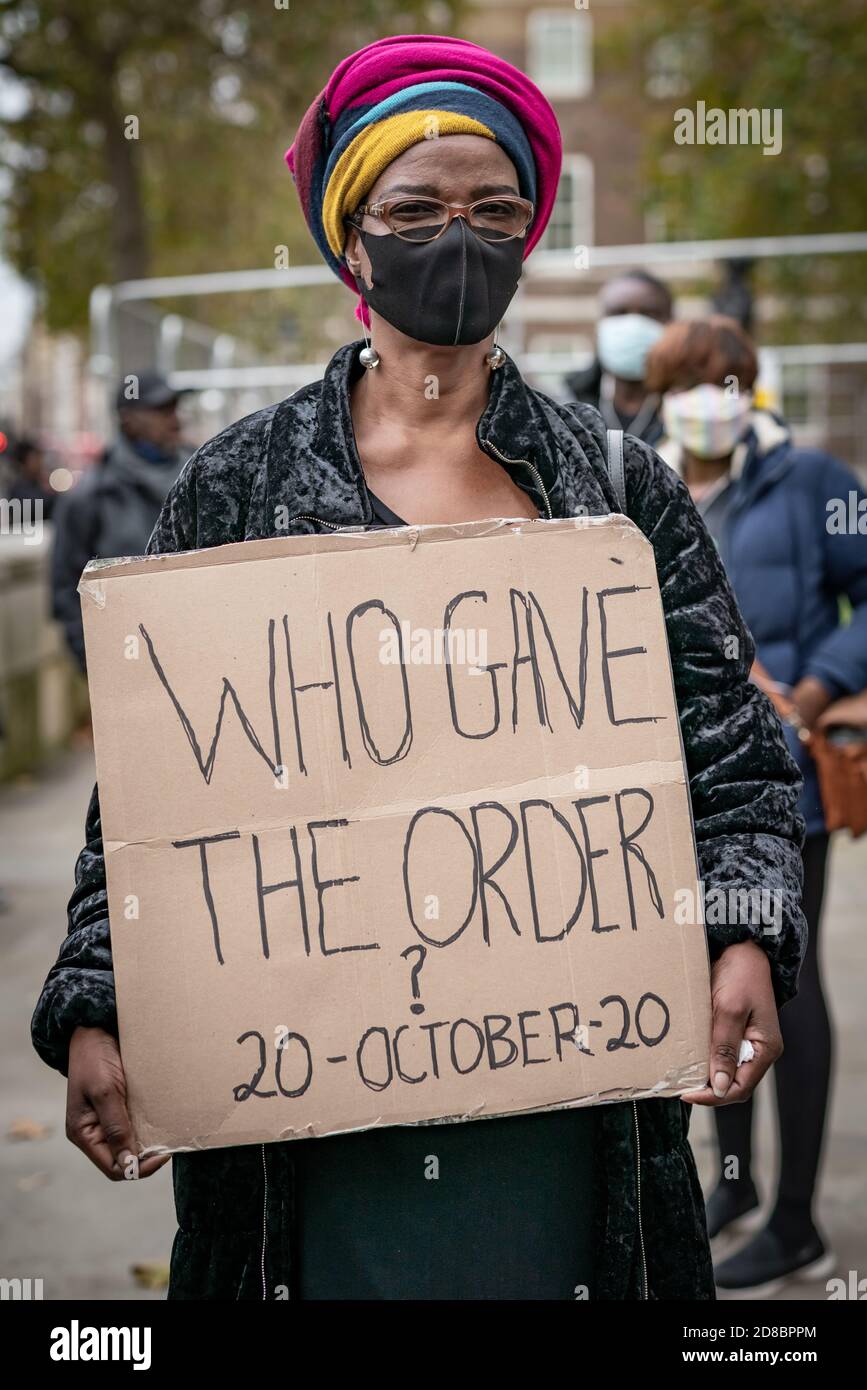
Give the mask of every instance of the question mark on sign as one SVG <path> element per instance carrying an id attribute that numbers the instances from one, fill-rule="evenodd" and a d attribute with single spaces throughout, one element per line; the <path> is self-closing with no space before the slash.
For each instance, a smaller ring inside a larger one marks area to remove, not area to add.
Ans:
<path id="1" fill-rule="evenodd" d="M 413 945 L 401 953 L 401 958 L 406 959 L 413 953 L 417 953 L 418 957 L 416 964 L 412 967 L 411 978 L 412 996 L 414 1001 L 420 1001 L 420 991 L 418 978 L 426 957 L 426 948 L 421 945 Z M 424 1012 L 424 1005 L 419 1002 L 413 1002 L 410 1007 L 412 1013 L 417 1015 Z"/>

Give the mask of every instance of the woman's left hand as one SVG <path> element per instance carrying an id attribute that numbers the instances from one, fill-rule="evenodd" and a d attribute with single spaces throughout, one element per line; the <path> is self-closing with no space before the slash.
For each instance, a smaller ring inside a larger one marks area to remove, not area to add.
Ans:
<path id="1" fill-rule="evenodd" d="M 807 676 L 799 681 L 792 693 L 792 699 L 795 709 L 808 730 L 812 730 L 818 719 L 831 703 L 831 693 L 817 677 Z"/>
<path id="2" fill-rule="evenodd" d="M 747 1100 L 765 1073 L 782 1054 L 783 1046 L 767 955 L 754 941 L 727 946 L 710 970 L 713 1016 L 709 1083 L 704 1089 L 682 1095 L 685 1102 L 715 1107 Z M 754 1058 L 737 1066 L 740 1047 L 744 1038 L 753 1045 Z"/>

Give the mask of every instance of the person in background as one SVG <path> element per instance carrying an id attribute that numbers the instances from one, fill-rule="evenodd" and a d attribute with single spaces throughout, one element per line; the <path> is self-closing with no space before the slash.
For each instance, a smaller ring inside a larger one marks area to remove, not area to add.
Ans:
<path id="1" fill-rule="evenodd" d="M 796 448 L 784 422 L 769 410 L 756 408 L 752 394 L 759 367 L 752 341 L 734 320 L 714 315 L 704 321 L 671 324 L 648 354 L 647 387 L 661 394 L 665 436 L 656 449 L 684 480 L 718 548 L 746 622 L 758 646 L 754 679 L 786 697 L 791 713 L 784 730 L 805 781 L 799 805 L 805 821 L 803 906 L 810 933 L 797 996 L 780 1015 L 785 1052 L 775 1067 L 781 1158 L 777 1196 L 766 1223 L 748 1244 L 716 1267 L 717 1284 L 724 1289 L 757 1289 L 799 1272 L 819 1277 L 834 1266 L 814 1221 L 813 1204 L 824 1134 L 832 1064 L 832 1032 L 819 969 L 819 936 L 829 843 L 816 769 L 800 733 L 813 729 L 831 702 L 867 687 L 867 538 L 856 531 L 838 535 L 827 523 L 835 500 L 866 496 L 855 477 L 840 461 L 818 450 Z M 751 1165 L 752 1102 L 715 1111 L 722 1173 L 707 1203 L 708 1228 L 712 1238 L 761 1204 Z M 841 598 L 851 604 L 851 619 L 841 624 Z"/>
<path id="2" fill-rule="evenodd" d="M 62 500 L 56 512 L 56 530 L 52 562 L 53 615 L 62 624 L 70 650 L 81 669 L 85 669 L 83 629 L 77 586 L 84 566 L 94 557 L 107 558 L 143 554 L 170 487 L 192 451 L 181 446 L 181 430 L 177 407 L 180 395 L 164 378 L 153 371 L 126 375 L 116 394 L 118 433 L 98 464 Z"/>
<path id="3" fill-rule="evenodd" d="M 597 326 L 597 356 L 590 367 L 567 378 L 566 385 L 573 397 L 600 410 L 609 429 L 622 429 L 652 445 L 662 436 L 662 426 L 658 415 L 659 395 L 648 390 L 644 377 L 647 354 L 673 316 L 672 293 L 666 284 L 647 272 L 634 270 L 610 280 L 603 288 L 600 298 L 602 315 Z"/>
<path id="4" fill-rule="evenodd" d="M 10 488 L 15 479 L 16 471 L 13 455 L 13 445 L 9 434 L 0 424 L 0 498 L 6 498 Z"/>
<path id="5" fill-rule="evenodd" d="M 34 440 L 25 437 L 20 439 L 12 451 L 12 456 L 15 473 L 8 491 L 9 500 L 16 500 L 41 503 L 41 515 L 43 520 L 50 519 L 56 495 L 44 484 L 44 452 Z"/>

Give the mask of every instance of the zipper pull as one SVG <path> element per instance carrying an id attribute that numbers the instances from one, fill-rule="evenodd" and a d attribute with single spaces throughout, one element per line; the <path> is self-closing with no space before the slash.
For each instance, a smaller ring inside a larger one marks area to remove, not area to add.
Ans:
<path id="1" fill-rule="evenodd" d="M 641 1156 L 639 1122 L 637 1102 L 633 1100 L 633 1111 L 636 1157 L 636 1192 L 637 1226 L 641 1261 L 642 1283 L 642 1300 L 649 1300 L 646 1256 L 642 1220 L 641 1197 L 641 1173 L 640 1168 Z"/>

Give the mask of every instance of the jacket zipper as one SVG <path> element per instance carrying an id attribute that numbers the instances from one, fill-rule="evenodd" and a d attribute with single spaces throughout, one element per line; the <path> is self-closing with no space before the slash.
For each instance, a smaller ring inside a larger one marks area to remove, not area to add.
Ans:
<path id="1" fill-rule="evenodd" d="M 343 529 L 343 525 L 331 522 L 317 516 L 310 514 L 298 514 L 288 519 L 287 526 L 296 521 L 301 520 L 305 520 L 319 524 L 329 529 L 339 530 Z"/>
<path id="2" fill-rule="evenodd" d="M 530 461 L 525 459 L 511 459 L 506 457 L 491 440 L 487 438 L 484 442 L 486 447 L 494 452 L 500 462 L 514 466 L 523 466 L 527 468 L 540 493 L 543 498 L 548 519 L 553 519 L 553 513 L 549 496 L 545 487 L 540 473 L 536 466 Z M 329 529 L 338 530 L 344 529 L 343 524 L 334 523 L 312 514 L 297 514 L 287 520 L 287 526 L 296 521 L 303 520 L 312 522 L 324 526 Z"/>
<path id="3" fill-rule="evenodd" d="M 639 1125 L 637 1103 L 633 1101 L 633 1109 L 636 1152 L 636 1189 L 637 1211 L 637 1224 L 641 1257 L 642 1279 L 642 1300 L 649 1300 L 647 1273 L 646 1256 L 642 1221 L 641 1202 L 641 1182 L 640 1167 L 641 1155 Z"/>
<path id="4" fill-rule="evenodd" d="M 521 465 L 528 469 L 544 501 L 548 519 L 553 519 L 553 512 L 548 494 L 539 471 L 533 463 L 525 459 L 510 459 L 505 456 L 489 438 L 484 441 L 486 449 L 492 450 L 500 462 L 514 466 Z"/>
<path id="5" fill-rule="evenodd" d="M 262 1301 L 267 1300 L 266 1263 L 267 1233 L 268 1177 L 265 1144 L 261 1144 L 264 1187 L 262 1218 L 261 1272 L 262 1290 Z"/>

